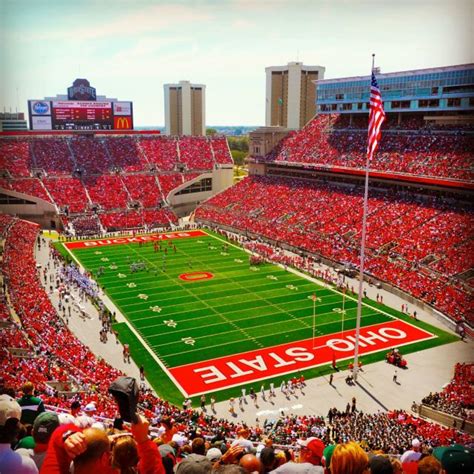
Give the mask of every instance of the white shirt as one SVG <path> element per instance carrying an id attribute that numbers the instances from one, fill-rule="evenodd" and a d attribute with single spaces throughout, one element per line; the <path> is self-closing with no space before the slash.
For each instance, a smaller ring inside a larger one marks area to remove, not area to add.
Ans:
<path id="1" fill-rule="evenodd" d="M 422 454 L 423 453 L 419 452 L 413 450 L 409 450 L 405 452 L 401 456 L 400 460 L 402 464 L 406 462 L 417 462 L 420 458 Z"/>
<path id="2" fill-rule="evenodd" d="M 34 461 L 28 456 L 22 456 L 20 453 L 13 451 L 8 443 L 0 443 L 0 473 L 5 474 L 9 473 L 22 474 L 38 474 L 38 469 Z"/>

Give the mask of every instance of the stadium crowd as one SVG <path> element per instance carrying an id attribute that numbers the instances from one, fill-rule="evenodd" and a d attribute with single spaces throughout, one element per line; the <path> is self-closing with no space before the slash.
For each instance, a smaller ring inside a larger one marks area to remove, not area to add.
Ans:
<path id="1" fill-rule="evenodd" d="M 422 400 L 422 403 L 443 412 L 445 412 L 463 419 L 474 421 L 474 395 L 473 391 L 474 377 L 474 364 L 464 363 L 458 363 L 455 367 L 454 377 L 446 387 L 444 387 L 442 392 L 436 393 L 431 393 Z"/>
<path id="2" fill-rule="evenodd" d="M 69 465 L 72 460 L 76 472 L 109 467 L 109 456 L 116 460 L 115 468 L 119 469 L 129 463 L 138 467 L 138 472 L 172 472 L 174 464 L 178 464 L 177 472 L 208 472 L 225 468 L 226 464 L 240 464 L 243 470 L 236 472 L 268 472 L 309 467 L 291 464 L 320 465 L 325 449 L 332 446 L 334 460 L 327 463 L 333 473 L 345 473 L 344 468 L 338 471 L 337 453 L 350 448 L 365 460 L 365 470 L 369 461 L 368 452 L 402 455 L 411 450 L 416 439 L 419 452 L 426 456 L 435 448 L 455 442 L 466 445 L 473 442 L 467 434 L 427 422 L 401 411 L 368 415 L 354 410 L 331 410 L 327 417 L 284 415 L 252 427 L 215 417 L 206 409 L 179 408 L 156 397 L 147 389 L 142 390 L 138 403 L 142 416 L 128 429 L 123 430 L 122 420 L 111 421 L 118 416 L 117 407 L 108 392 L 109 384 L 121 374 L 102 360 L 96 358 L 89 349 L 77 340 L 54 309 L 40 280 L 45 269 L 37 269 L 33 253 L 34 246 L 45 245 L 45 241 L 39 237 L 36 225 L 10 217 L 1 217 L 0 233 L 6 238 L 2 268 L 12 304 L 21 321 L 21 327 L 12 325 L 9 331 L 2 331 L 1 362 L 4 369 L 0 385 L 0 393 L 6 394 L 0 400 L 0 429 L 3 445 L 0 461 L 0 471 L 12 465 L 19 466 L 26 472 L 69 472 Z M 107 434 L 129 436 L 128 455 L 119 462 L 113 437 L 109 440 Z M 93 455 L 81 457 L 97 439 L 102 439 L 100 453 L 107 455 L 99 460 Z M 10 348 L 30 349 L 28 357 L 15 357 Z M 60 268 L 62 264 L 56 252 L 47 265 Z M 461 448 L 459 457 L 469 469 L 466 453 L 472 455 L 466 448 Z M 467 373 L 465 369 L 456 368 L 457 384 Z M 44 406 L 60 415 L 44 413 Z M 11 451 L 11 444 L 23 450 Z M 346 443 L 353 440 L 359 441 L 360 445 Z M 19 407 L 13 399 L 9 396 L 18 397 Z M 247 469 L 246 461 L 254 463 Z M 444 455 L 438 451 L 441 463 Z M 70 274 L 78 276 L 72 268 Z M 149 431 L 154 442 L 148 438 Z"/>
<path id="3" fill-rule="evenodd" d="M 472 135 L 463 135 L 453 131 L 432 131 L 432 129 L 416 128 L 395 131 L 389 127 L 383 132 L 376 160 L 371 161 L 370 170 L 429 177 L 460 180 L 470 182 L 474 179 L 474 171 L 472 167 L 472 156 L 474 152 L 474 139 Z M 299 131 L 289 133 L 266 158 L 267 161 L 310 164 L 315 166 L 365 169 L 366 162 L 367 129 L 339 129 L 340 115 L 319 115 Z M 407 122 L 407 126 L 417 126 Z"/>
<path id="4" fill-rule="evenodd" d="M 232 159 L 225 137 L 170 137 L 140 135 L 115 137 L 110 136 L 92 137 L 66 135 L 62 137 L 10 137 L 0 140 L 0 187 L 36 197 L 59 206 L 64 224 L 70 222 L 77 235 L 91 234 L 93 229 L 102 230 L 95 225 L 95 220 L 83 215 L 91 208 L 97 208 L 99 218 L 106 229 L 129 228 L 133 221 L 134 226 L 141 227 L 157 222 L 161 226 L 177 220 L 171 210 L 164 212 L 159 209 L 173 189 L 198 175 L 192 170 L 211 170 L 216 166 L 232 164 Z M 130 204 L 138 205 L 144 211 L 132 214 L 125 211 Z M 88 220 L 92 225 L 83 226 Z M 107 211 L 116 211 L 106 216 Z"/>

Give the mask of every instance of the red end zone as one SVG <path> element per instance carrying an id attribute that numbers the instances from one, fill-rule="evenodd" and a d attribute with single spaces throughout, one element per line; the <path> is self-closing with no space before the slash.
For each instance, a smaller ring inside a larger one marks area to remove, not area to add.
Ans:
<path id="1" fill-rule="evenodd" d="M 242 384 L 273 377 L 331 363 L 335 354 L 336 360 L 352 359 L 354 355 L 355 330 L 345 331 L 343 335 L 339 333 L 314 338 L 314 347 L 312 339 L 281 345 L 190 364 L 168 369 L 173 377 L 180 385 L 188 395 L 193 396 Z M 437 337 L 430 333 L 400 320 L 393 320 L 388 322 L 365 327 L 360 329 L 359 354 L 364 355 Z"/>
<path id="2" fill-rule="evenodd" d="M 194 231 L 164 233 L 131 237 L 122 237 L 103 239 L 85 241 L 71 242 L 63 243 L 68 249 L 87 248 L 95 248 L 114 245 L 119 245 L 143 242 L 151 242 L 185 238 L 202 237 L 208 236 L 206 233 L 200 230 L 192 230 Z"/>

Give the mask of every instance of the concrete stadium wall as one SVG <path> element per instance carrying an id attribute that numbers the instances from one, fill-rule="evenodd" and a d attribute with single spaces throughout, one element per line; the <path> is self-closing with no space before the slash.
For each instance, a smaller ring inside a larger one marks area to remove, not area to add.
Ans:
<path id="1" fill-rule="evenodd" d="M 230 187 L 233 183 L 233 167 L 214 169 L 212 172 L 206 172 L 176 188 L 168 195 L 168 200 L 174 211 L 179 217 L 189 214 L 197 207 L 197 205 Z M 190 185 L 205 178 L 212 178 L 212 190 L 210 191 L 186 194 L 180 195 L 176 195 L 179 191 L 186 188 Z"/>
<path id="2" fill-rule="evenodd" d="M 448 414 L 434 409 L 426 405 L 422 404 L 422 405 L 418 407 L 418 411 L 419 415 L 430 419 L 448 427 L 459 429 L 468 433 L 474 436 L 474 423 L 463 419 L 459 417 Z"/>
<path id="3" fill-rule="evenodd" d="M 39 198 L 14 191 L 1 188 L 0 192 L 5 195 L 20 199 L 24 199 L 30 203 L 24 204 L 0 204 L 0 212 L 18 217 L 39 224 L 42 228 L 49 229 L 57 229 L 62 228 L 62 224 L 56 210 L 54 205 Z"/>

